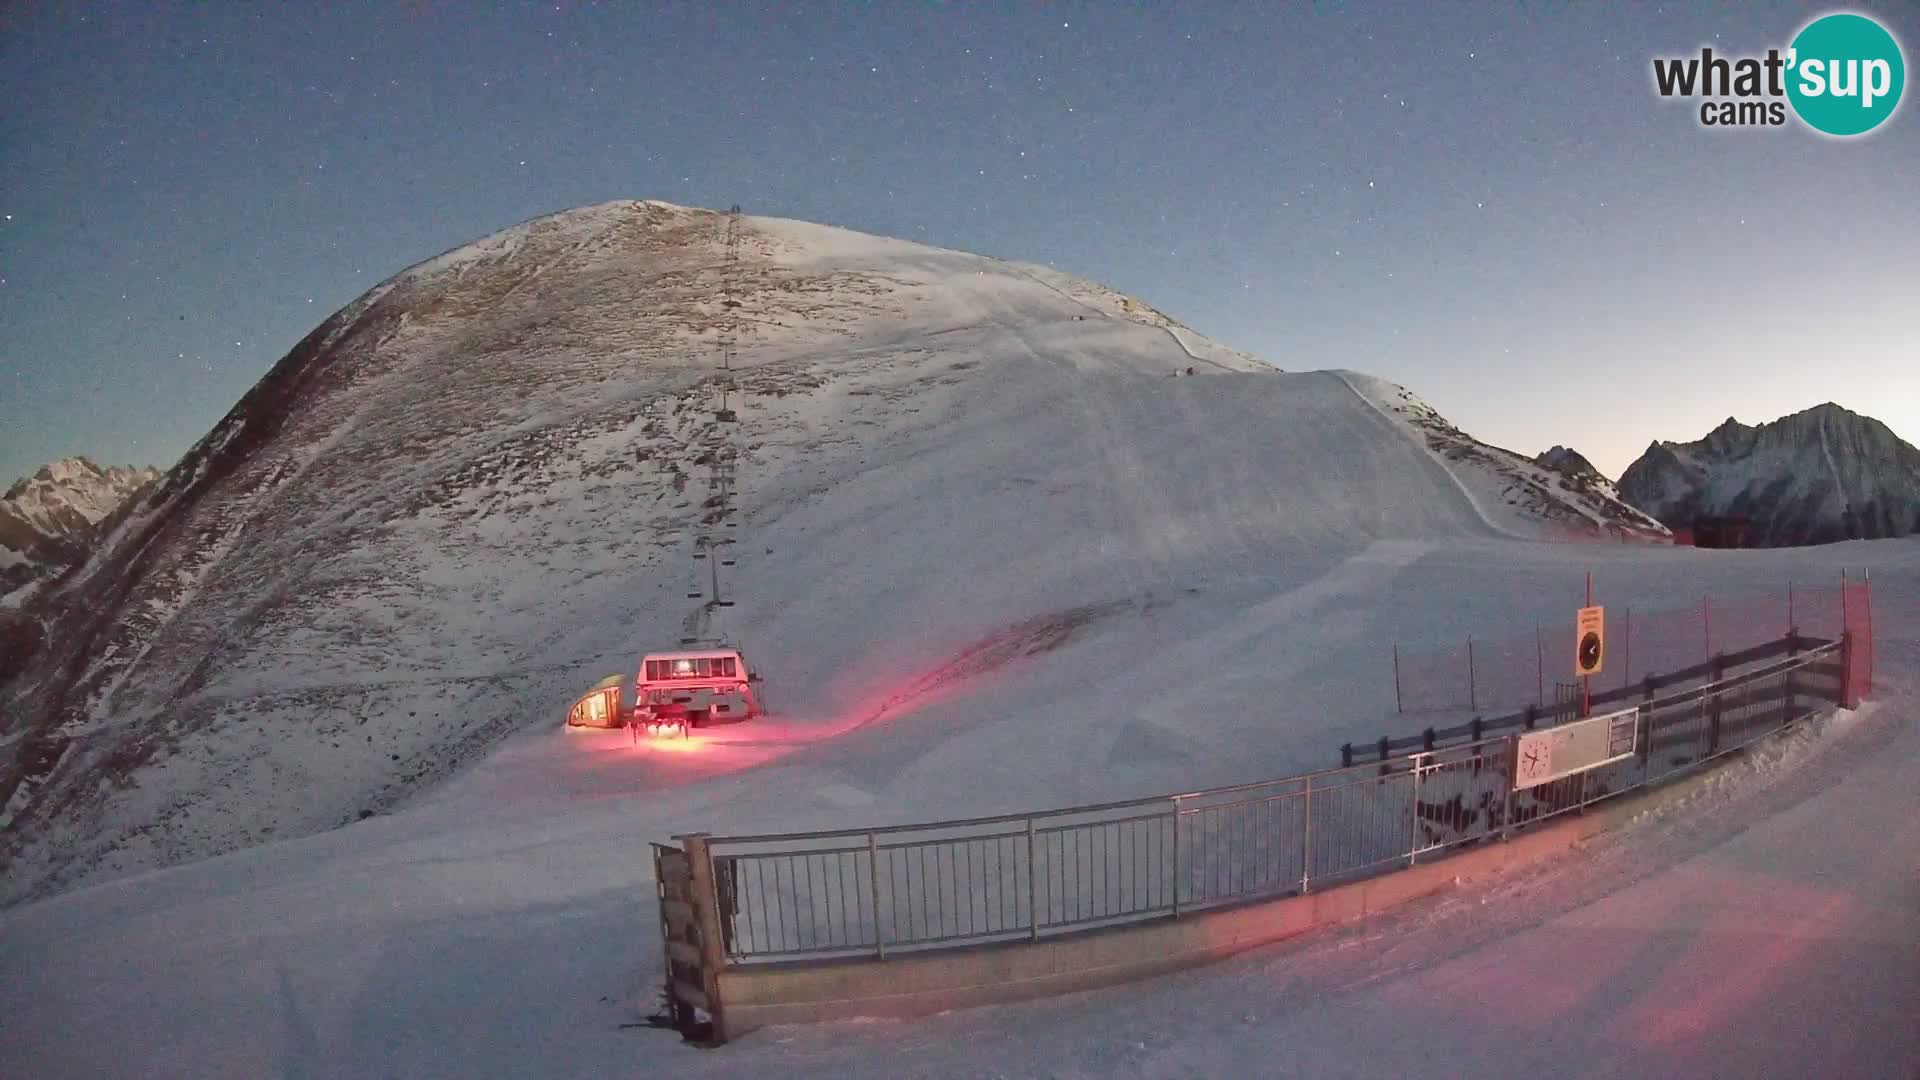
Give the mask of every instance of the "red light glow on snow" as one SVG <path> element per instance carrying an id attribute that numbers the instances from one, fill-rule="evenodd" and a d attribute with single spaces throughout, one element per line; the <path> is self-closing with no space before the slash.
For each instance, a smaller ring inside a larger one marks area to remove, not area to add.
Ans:
<path id="1" fill-rule="evenodd" d="M 877 663 L 859 657 L 842 669 L 850 674 L 822 696 L 851 703 L 825 715 L 773 712 L 749 720 L 700 728 L 687 732 L 616 729 L 596 733 L 574 728 L 579 747 L 590 754 L 628 754 L 631 769 L 644 759 L 679 760 L 681 765 L 667 767 L 666 775 L 683 782 L 745 770 L 774 762 L 806 747 L 823 743 L 884 723 L 889 723 L 990 687 L 1025 665 L 1019 658 L 980 669 L 953 660 L 888 677 L 875 678 Z"/>
<path id="2" fill-rule="evenodd" d="M 943 666 L 899 676 L 877 685 L 870 685 L 853 695 L 854 704 L 845 710 L 846 719 L 818 737 L 830 737 L 883 722 L 893 722 L 920 712 L 993 687 L 1003 681 L 1019 664 L 1015 663 L 978 672 L 959 675 L 948 673 Z"/>
<path id="3" fill-rule="evenodd" d="M 677 733 L 655 734 L 640 733 L 634 744 L 650 752 L 681 754 L 699 753 L 709 745 L 709 736 L 690 732 L 683 737 Z"/>
<path id="4" fill-rule="evenodd" d="M 1764 897 L 1768 910 L 1735 913 L 1694 931 L 1689 948 L 1672 954 L 1663 976 L 1643 992 L 1621 1026 L 1644 1047 L 1674 1046 L 1704 1031 L 1738 1029 L 1744 1012 L 1765 1010 L 1768 997 L 1778 996 L 1780 987 L 1800 978 L 1795 966 L 1809 950 L 1843 934 L 1858 901 L 1846 892 L 1807 887 L 1751 875 L 1737 875 L 1745 880 L 1727 885 L 1729 895 Z"/>
<path id="5" fill-rule="evenodd" d="M 1470 960 L 1446 964 L 1384 988 L 1383 1001 L 1411 1010 L 1435 1010 L 1449 1022 L 1485 1023 L 1520 1032 L 1549 1032 L 1559 1025 L 1591 1023 L 1595 1016 L 1609 1015 L 1621 1042 L 1651 1049 L 1675 1049 L 1708 1032 L 1738 1030 L 1797 978 L 1811 951 L 1852 925 L 1859 900 L 1843 891 L 1809 886 L 1722 866 L 1695 864 L 1675 870 L 1679 888 L 1622 893 L 1538 927 L 1519 931 L 1512 949 L 1495 948 Z"/>

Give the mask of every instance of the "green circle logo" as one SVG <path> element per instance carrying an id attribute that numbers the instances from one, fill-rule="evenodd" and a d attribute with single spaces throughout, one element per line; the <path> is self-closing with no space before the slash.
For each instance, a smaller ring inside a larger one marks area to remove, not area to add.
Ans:
<path id="1" fill-rule="evenodd" d="M 1845 13 L 1822 16 L 1802 29 L 1791 44 L 1788 62 L 1788 97 L 1797 115 L 1817 131 L 1841 137 L 1863 134 L 1883 123 L 1896 110 L 1904 85 L 1904 59 L 1898 44 L 1890 33 L 1873 20 L 1857 14 Z"/>

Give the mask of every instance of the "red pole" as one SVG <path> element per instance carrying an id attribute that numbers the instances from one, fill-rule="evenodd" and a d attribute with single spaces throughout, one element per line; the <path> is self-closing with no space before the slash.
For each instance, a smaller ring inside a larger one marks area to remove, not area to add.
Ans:
<path id="1" fill-rule="evenodd" d="M 1793 583 L 1790 578 L 1788 585 L 1787 595 L 1788 597 L 1789 619 L 1788 633 L 1793 633 L 1796 627 Z"/>

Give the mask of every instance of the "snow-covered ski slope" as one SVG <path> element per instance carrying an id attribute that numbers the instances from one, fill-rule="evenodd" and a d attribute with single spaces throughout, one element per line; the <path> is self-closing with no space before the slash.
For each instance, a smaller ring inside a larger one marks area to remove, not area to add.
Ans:
<path id="1" fill-rule="evenodd" d="M 1116 294 L 1044 271 L 805 225 L 751 220 L 736 437 L 710 422 L 719 218 L 656 204 L 620 204 L 527 225 L 399 276 L 330 323 L 121 524 L 112 551 L 68 587 L 100 609 L 60 716 L 76 747 L 16 814 L 10 892 L 40 880 L 102 883 L 0 912 L 0 1075 L 325 1076 L 1262 1074 L 1309 1050 L 1353 1074 L 1420 1070 L 1410 1056 L 1370 1070 L 1382 1005 L 1364 1030 L 1290 1020 L 1400 964 L 1407 942 L 1473 942 L 1461 932 L 1378 938 L 1111 992 L 930 1022 L 767 1031 L 707 1056 L 660 1032 L 621 1029 L 647 1009 L 661 965 L 647 842 L 695 829 L 736 832 L 896 822 L 1188 790 L 1332 764 L 1340 742 L 1395 729 L 1387 641 L 1420 644 L 1569 618 L 1590 569 L 1601 600 L 1647 610 L 1870 566 L 1882 596 L 1920 595 L 1920 547 L 1895 541 L 1776 553 L 1547 543 L 1516 538 L 1532 517 L 1400 411 L 1362 401 L 1357 375 L 1267 370 Z M 680 632 L 706 566 L 687 557 L 708 498 L 702 460 L 723 443 L 740 449 L 735 599 L 718 620 L 767 674 L 775 718 L 673 744 L 558 730 L 573 695 Z M 1897 802 L 1853 806 L 1835 827 L 1899 841 Z M 1527 893 L 1450 924 L 1525 927 L 1542 907 Z M 1881 637 L 1911 652 L 1919 631 L 1889 603 Z M 1910 681 L 1880 707 L 1882 724 L 1912 724 Z M 1648 869 L 1688 854 L 1656 845 Z"/>
<path id="2" fill-rule="evenodd" d="M 1888 540 L 1800 552 L 1714 552 L 1471 541 L 1374 545 L 1299 585 L 1252 602 L 1207 592 L 1152 613 L 1118 616 L 1127 650 L 1190 689 L 1131 700 L 1096 688 L 1125 666 L 1081 642 L 1036 658 L 972 710 L 964 696 L 821 741 L 796 720 L 678 751 L 627 745 L 626 736 L 527 730 L 423 802 L 337 830 L 116 881 L 0 914 L 0 1073 L 8 1076 L 1006 1076 L 1913 1075 L 1920 988 L 1920 834 L 1920 684 L 1920 545 Z M 1859 714 L 1730 764 L 1684 801 L 1555 864 L 1200 971 L 1099 992 L 921 1020 L 764 1029 L 713 1053 L 631 1024 L 649 1003 L 661 961 L 646 841 L 679 832 L 900 820 L 960 807 L 1064 802 L 1084 793 L 1144 794 L 1166 777 L 1206 783 L 1258 772 L 1292 754 L 1326 765 L 1338 726 L 1327 686 L 1352 684 L 1366 657 L 1317 653 L 1398 618 L 1436 625 L 1541 598 L 1570 609 L 1588 567 L 1608 603 L 1645 603 L 1703 586 L 1727 595 L 1760 580 L 1832 580 L 1841 567 L 1871 568 L 1878 597 L 1881 698 Z M 1089 708 L 1030 710 L 1017 703 L 1055 680 L 1092 693 Z M 1226 721 L 1204 715 L 1222 701 L 1243 706 Z"/>
<path id="3" fill-rule="evenodd" d="M 726 216 L 656 203 L 615 203 L 538 219 L 398 274 L 315 330 L 119 526 L 104 552 L 38 604 L 54 625 L 54 648 L 8 690 L 14 738 L 42 740 L 63 755 L 50 773 L 0 785 L 4 901 L 331 828 L 398 806 L 483 756 L 510 732 L 556 723 L 575 692 L 692 630 L 731 635 L 767 677 L 770 700 L 794 738 L 818 739 L 892 713 L 961 741 L 955 761 L 990 752 L 1019 764 L 927 794 L 915 782 L 950 769 L 939 742 L 856 761 L 849 786 L 894 812 L 961 813 L 1246 777 L 1318 762 L 1377 701 L 1378 671 L 1329 673 L 1330 651 L 1380 649 L 1398 575 L 1435 542 L 1485 542 L 1624 508 L 1568 490 L 1509 506 L 1479 459 L 1438 452 L 1417 416 L 1374 407 L 1354 389 L 1384 386 L 1341 372 L 1286 373 L 1193 332 L 1137 300 L 1055 271 L 792 221 L 746 217 L 736 265 L 725 260 Z M 705 623 L 687 597 L 708 579 L 692 545 L 703 531 L 735 540 L 723 590 L 737 603 Z M 717 421 L 719 339 L 736 319 L 735 424 Z M 714 464 L 735 464 L 734 514 L 715 509 Z M 761 826 L 826 808 L 765 803 Z M 1018 670 L 978 661 L 1050 649 Z M 1102 762 L 1106 742 L 1158 749 Z M 1503 621 L 1512 605 L 1470 600 Z"/>

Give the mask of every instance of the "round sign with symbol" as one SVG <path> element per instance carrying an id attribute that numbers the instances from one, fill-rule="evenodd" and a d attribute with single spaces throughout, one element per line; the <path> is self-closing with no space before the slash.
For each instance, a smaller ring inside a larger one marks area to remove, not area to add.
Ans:
<path id="1" fill-rule="evenodd" d="M 1602 644 L 1600 634 L 1590 631 L 1581 638 L 1578 645 L 1578 665 L 1581 673 L 1592 673 L 1598 669 L 1602 658 Z"/>
<path id="2" fill-rule="evenodd" d="M 1604 608 L 1596 606 L 1579 609 L 1576 625 L 1576 676 L 1586 677 L 1598 674 L 1604 665 L 1605 654 L 1604 633 L 1605 629 Z"/>

